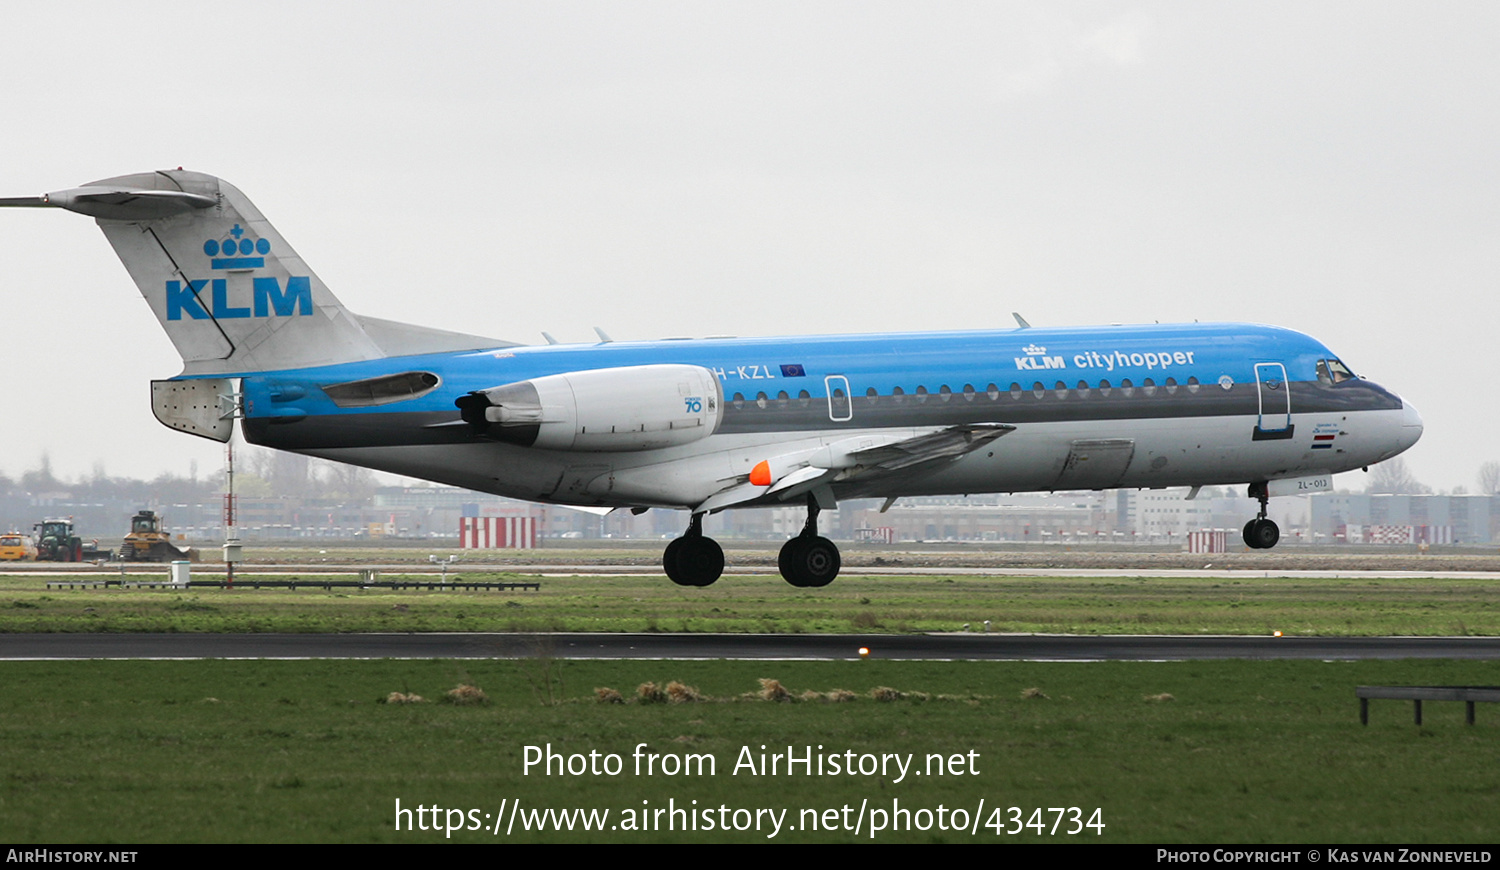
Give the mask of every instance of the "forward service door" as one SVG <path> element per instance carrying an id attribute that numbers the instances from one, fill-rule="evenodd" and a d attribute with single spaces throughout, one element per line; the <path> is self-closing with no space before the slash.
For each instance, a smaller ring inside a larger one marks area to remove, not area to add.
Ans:
<path id="1" fill-rule="evenodd" d="M 1253 436 L 1254 440 L 1269 440 L 1290 439 L 1293 434 L 1293 427 L 1290 421 L 1290 391 L 1284 364 L 1277 362 L 1255 364 L 1255 370 L 1257 386 L 1258 408 L 1257 424 Z"/>

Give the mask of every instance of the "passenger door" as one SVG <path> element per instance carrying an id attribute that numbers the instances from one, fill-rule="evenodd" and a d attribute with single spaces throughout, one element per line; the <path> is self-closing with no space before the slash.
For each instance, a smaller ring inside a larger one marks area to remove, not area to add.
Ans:
<path id="1" fill-rule="evenodd" d="M 1257 424 L 1254 433 L 1254 440 L 1269 440 L 1288 439 L 1292 437 L 1293 429 L 1290 419 L 1290 391 L 1284 365 L 1278 362 L 1256 364 L 1255 369 L 1257 383 L 1258 409 Z"/>

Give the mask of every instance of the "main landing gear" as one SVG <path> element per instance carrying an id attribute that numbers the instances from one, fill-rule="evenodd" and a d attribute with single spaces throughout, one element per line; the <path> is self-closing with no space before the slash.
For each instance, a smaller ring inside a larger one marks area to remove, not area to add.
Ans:
<path id="1" fill-rule="evenodd" d="M 1259 499 L 1260 507 L 1258 517 L 1248 522 L 1243 529 L 1243 539 L 1246 545 L 1253 549 L 1269 549 L 1275 546 L 1279 540 L 1279 528 L 1276 523 L 1266 517 L 1268 498 L 1267 486 L 1264 482 L 1250 485 L 1249 496 Z"/>
<path id="2" fill-rule="evenodd" d="M 721 576 L 725 564 L 723 550 L 718 543 L 702 534 L 702 522 L 704 514 L 692 515 L 689 527 L 683 536 L 675 539 L 666 547 L 663 557 L 663 566 L 668 577 L 675 583 L 682 586 L 703 587 L 711 585 Z"/>
<path id="3" fill-rule="evenodd" d="M 808 516 L 802 532 L 782 547 L 779 556 L 779 572 L 793 587 L 816 588 L 826 586 L 838 575 L 841 565 L 840 553 L 835 543 L 817 534 L 817 518 L 821 510 L 814 495 L 808 494 Z M 725 562 L 722 549 L 716 541 L 702 534 L 703 514 L 694 514 L 685 533 L 668 544 L 663 555 L 663 567 L 668 577 L 679 586 L 704 587 L 711 585 L 721 576 Z"/>
<path id="4" fill-rule="evenodd" d="M 790 540 L 782 547 L 779 557 L 779 568 L 782 575 L 793 587 L 814 588 L 826 586 L 837 576 L 841 566 L 841 558 L 837 547 L 829 539 L 817 535 L 817 519 L 820 508 L 814 495 L 808 494 L 808 517 L 800 535 Z"/>

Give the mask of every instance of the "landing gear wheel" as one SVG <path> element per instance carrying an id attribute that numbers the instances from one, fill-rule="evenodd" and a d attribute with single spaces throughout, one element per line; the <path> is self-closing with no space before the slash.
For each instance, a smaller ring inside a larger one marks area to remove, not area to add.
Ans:
<path id="1" fill-rule="evenodd" d="M 704 587 L 711 585 L 721 576 L 724 565 L 723 549 L 712 539 L 695 534 L 675 539 L 669 543 L 663 554 L 663 566 L 668 577 L 679 586 Z"/>
<path id="2" fill-rule="evenodd" d="M 690 586 L 704 587 L 711 585 L 721 576 L 725 562 L 722 548 L 713 539 L 705 537 L 689 537 L 681 539 L 684 545 L 677 554 L 676 565 L 678 571 L 687 581 Z"/>
<path id="3" fill-rule="evenodd" d="M 693 585 L 685 580 L 678 567 L 678 557 L 686 538 L 676 538 L 670 542 L 664 550 L 662 563 L 666 574 L 676 585 L 687 586 Z"/>
<path id="4" fill-rule="evenodd" d="M 1275 522 L 1268 519 L 1260 519 L 1255 533 L 1261 549 L 1271 549 L 1279 542 L 1279 528 Z"/>
<path id="5" fill-rule="evenodd" d="M 781 550 L 779 556 L 779 566 L 781 574 L 791 585 L 801 588 L 818 588 L 828 585 L 838 575 L 841 565 L 841 558 L 837 547 L 829 540 L 820 536 L 799 536 L 788 541 Z"/>
<path id="6" fill-rule="evenodd" d="M 1253 549 L 1271 549 L 1279 542 L 1279 528 L 1275 522 L 1264 518 L 1251 520 L 1246 526 L 1243 532 L 1245 543 Z"/>

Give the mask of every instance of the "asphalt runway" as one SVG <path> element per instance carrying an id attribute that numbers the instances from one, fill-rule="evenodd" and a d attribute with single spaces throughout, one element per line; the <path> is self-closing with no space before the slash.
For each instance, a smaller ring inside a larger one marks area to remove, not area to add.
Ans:
<path id="1" fill-rule="evenodd" d="M 0 660 L 137 659 L 463 659 L 550 657 L 572 659 L 713 660 L 855 660 L 864 646 L 872 659 L 907 660 L 1083 661 L 1167 661 L 1217 659 L 1271 660 L 1276 659 L 1348 660 L 1430 658 L 1500 660 L 1500 637 L 1405 637 L 1337 638 L 1332 637 L 987 635 L 981 634 L 905 635 L 592 634 L 438 633 L 428 634 L 0 634 Z"/>

